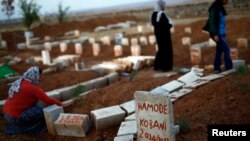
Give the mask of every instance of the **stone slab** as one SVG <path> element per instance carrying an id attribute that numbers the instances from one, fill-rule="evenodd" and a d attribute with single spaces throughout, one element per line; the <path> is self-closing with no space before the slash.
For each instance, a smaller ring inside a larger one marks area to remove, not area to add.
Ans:
<path id="1" fill-rule="evenodd" d="M 232 70 L 225 71 L 219 74 L 219 75 L 223 76 L 228 75 L 235 72 L 237 70 L 233 69 L 230 69 Z"/>
<path id="2" fill-rule="evenodd" d="M 89 131 L 91 125 L 90 122 L 88 115 L 82 114 L 71 114 L 61 113 L 58 119 L 57 119 L 54 124 L 58 135 L 67 136 L 84 137 L 86 136 L 88 131 Z"/>
<path id="3" fill-rule="evenodd" d="M 199 78 L 199 80 L 211 81 L 221 78 L 222 76 L 218 74 L 210 74 L 210 75 L 203 77 Z"/>
<path id="4" fill-rule="evenodd" d="M 94 89 L 103 88 L 101 87 L 107 86 L 108 81 L 106 77 L 99 77 L 101 78 L 97 78 L 93 80 L 90 80 L 92 83 Z"/>
<path id="5" fill-rule="evenodd" d="M 137 131 L 137 122 L 135 121 L 124 121 L 126 122 L 122 122 L 120 126 L 118 131 L 117 136 L 129 135 L 133 134 L 131 135 L 136 135 Z"/>
<path id="6" fill-rule="evenodd" d="M 135 113 L 134 113 L 130 115 L 125 118 L 125 121 L 131 121 L 136 120 Z"/>
<path id="7" fill-rule="evenodd" d="M 156 88 L 150 91 L 150 93 L 155 94 L 165 95 L 169 95 L 170 93 L 166 90 L 161 87 L 156 87 Z"/>
<path id="8" fill-rule="evenodd" d="M 171 99 L 176 99 L 176 100 L 192 92 L 194 90 L 190 89 L 182 89 L 169 95 Z"/>
<path id="9" fill-rule="evenodd" d="M 70 87 L 59 88 L 61 89 L 57 89 L 55 90 L 59 92 L 61 96 L 61 100 L 64 101 L 72 98 L 75 97 L 74 92 L 74 88 L 75 90 L 76 86 L 68 86 Z"/>
<path id="10" fill-rule="evenodd" d="M 178 78 L 177 80 L 186 84 L 187 85 L 192 83 L 200 78 L 198 75 L 196 75 L 194 71 L 190 71 L 190 72 Z"/>
<path id="11" fill-rule="evenodd" d="M 106 77 L 108 82 L 107 81 L 108 85 L 113 83 L 117 81 L 119 78 L 119 74 L 116 72 L 111 72 L 113 73 L 109 73 L 109 74 L 104 77 Z"/>
<path id="12" fill-rule="evenodd" d="M 48 133 L 53 135 L 57 135 L 54 125 L 54 123 L 57 119 L 59 117 L 60 113 L 63 113 L 64 111 L 62 107 L 55 105 L 51 105 L 51 106 L 44 108 L 43 111 L 47 127 L 48 131 Z"/>
<path id="13" fill-rule="evenodd" d="M 209 81 L 196 81 L 192 83 L 183 87 L 183 88 L 190 89 L 195 89 L 204 85 L 205 84 L 211 82 Z"/>
<path id="14" fill-rule="evenodd" d="M 46 92 L 48 96 L 58 100 L 61 101 L 62 100 L 61 95 L 59 91 L 54 90 L 52 91 Z"/>
<path id="15" fill-rule="evenodd" d="M 126 115 L 130 115 L 135 112 L 135 100 L 133 100 L 128 102 L 127 102 L 120 105 L 120 106 L 126 113 Z"/>
<path id="16" fill-rule="evenodd" d="M 175 139 L 174 119 L 172 102 L 171 102 L 169 97 L 167 96 L 151 94 L 151 93 L 143 91 L 136 91 L 134 95 L 136 103 L 136 112 L 137 132 L 138 130 L 137 137 L 137 141 L 141 141 L 158 140 L 174 141 Z"/>
<path id="17" fill-rule="evenodd" d="M 134 135 L 127 135 L 123 136 L 118 136 L 114 138 L 114 141 L 134 141 Z"/>
<path id="18" fill-rule="evenodd" d="M 176 72 L 168 72 L 164 73 L 157 73 L 153 74 L 153 78 L 158 78 L 169 77 L 179 74 Z"/>
<path id="19" fill-rule="evenodd" d="M 94 126 L 97 131 L 103 130 L 108 128 L 120 125 L 123 120 L 124 120 L 126 113 L 126 112 L 122 110 L 119 106 L 113 106 L 105 108 L 104 108 L 92 111 L 91 112 L 91 118 Z"/>
<path id="20" fill-rule="evenodd" d="M 179 89 L 183 87 L 182 86 L 186 85 L 185 84 L 177 81 L 175 80 L 169 82 L 168 83 L 161 86 L 161 88 L 162 88 L 169 92 L 170 93 Z"/>

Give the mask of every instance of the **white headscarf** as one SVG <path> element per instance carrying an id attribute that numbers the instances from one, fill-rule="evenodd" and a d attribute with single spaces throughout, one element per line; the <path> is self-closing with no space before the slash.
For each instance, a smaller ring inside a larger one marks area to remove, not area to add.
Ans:
<path id="1" fill-rule="evenodd" d="M 156 22 L 159 22 L 162 14 L 164 12 L 165 8 L 166 4 L 165 6 L 165 1 L 161 0 L 157 0 L 157 2 L 155 4 L 154 11 L 155 11 L 159 12 L 157 13 L 157 17 Z"/>
<path id="2" fill-rule="evenodd" d="M 8 98 L 13 98 L 14 94 L 18 92 L 19 92 L 21 83 L 23 79 L 30 81 L 31 83 L 37 85 L 39 82 L 40 75 L 39 68 L 37 67 L 32 67 L 30 68 L 24 73 L 22 77 L 15 81 L 11 86 L 8 92 Z"/>

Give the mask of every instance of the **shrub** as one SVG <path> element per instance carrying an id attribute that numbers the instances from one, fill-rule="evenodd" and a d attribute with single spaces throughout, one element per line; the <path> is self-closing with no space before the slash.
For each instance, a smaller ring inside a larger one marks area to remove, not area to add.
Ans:
<path id="1" fill-rule="evenodd" d="M 62 3 L 60 2 L 58 6 L 58 21 L 61 23 L 63 23 L 67 20 L 65 18 L 66 14 L 70 7 L 67 7 L 63 9 Z"/>

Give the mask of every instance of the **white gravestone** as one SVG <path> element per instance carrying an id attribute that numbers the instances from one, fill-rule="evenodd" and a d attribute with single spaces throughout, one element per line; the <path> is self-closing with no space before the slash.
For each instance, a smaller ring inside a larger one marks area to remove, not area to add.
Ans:
<path id="1" fill-rule="evenodd" d="M 154 140 L 161 141 L 175 141 L 175 135 L 174 120 L 173 109 L 172 104 L 168 96 L 158 95 L 152 94 L 148 92 L 138 91 L 136 91 L 134 95 L 136 102 L 136 111 L 137 133 L 137 141 L 150 141 Z"/>
<path id="2" fill-rule="evenodd" d="M 51 61 L 49 51 L 45 50 L 42 50 L 42 56 L 43 64 L 46 65 L 50 65 L 51 63 Z"/>
<path id="3" fill-rule="evenodd" d="M 132 45 L 131 48 L 131 55 L 134 56 L 140 56 L 141 54 L 141 47 L 138 45 Z"/>
<path id="4" fill-rule="evenodd" d="M 156 37 L 154 35 L 150 35 L 149 37 L 149 41 L 150 45 L 154 45 L 156 42 Z"/>
<path id="5" fill-rule="evenodd" d="M 75 48 L 76 54 L 77 54 L 81 55 L 82 53 L 82 49 L 83 51 L 82 46 L 82 44 L 78 43 L 75 44 Z"/>
<path id="6" fill-rule="evenodd" d="M 129 44 L 129 39 L 127 38 L 122 38 L 122 45 L 124 46 L 128 46 Z"/>
<path id="7" fill-rule="evenodd" d="M 91 125 L 90 122 L 88 115 L 80 114 L 71 114 L 61 113 L 59 117 L 55 122 L 55 127 L 58 135 L 69 136 L 81 137 L 85 137 L 90 128 Z"/>
<path id="8" fill-rule="evenodd" d="M 124 55 L 123 54 L 123 47 L 120 45 L 115 45 L 114 48 L 114 56 L 117 57 Z"/>
<path id="9" fill-rule="evenodd" d="M 50 42 L 45 42 L 44 45 L 44 49 L 50 51 L 52 50 L 52 47 Z"/>
<path id="10" fill-rule="evenodd" d="M 139 34 L 140 32 L 140 34 L 144 32 L 143 26 L 142 25 L 138 25 L 140 26 L 137 26 L 137 30 Z"/>
<path id="11" fill-rule="evenodd" d="M 211 38 L 209 38 L 209 47 L 216 47 L 216 42 Z"/>
<path id="12" fill-rule="evenodd" d="M 134 45 L 138 45 L 138 39 L 136 38 L 131 38 L 131 45 L 133 46 Z"/>
<path id="13" fill-rule="evenodd" d="M 94 44 L 95 42 L 95 38 L 89 38 L 88 41 L 90 44 Z"/>
<path id="14" fill-rule="evenodd" d="M 109 36 L 105 36 L 100 39 L 101 41 L 104 45 L 109 45 L 107 46 L 111 45 L 111 41 Z"/>
<path id="15" fill-rule="evenodd" d="M 61 53 L 62 53 L 66 52 L 67 48 L 67 43 L 60 43 L 60 49 Z"/>
<path id="16" fill-rule="evenodd" d="M 74 30 L 74 36 L 79 37 L 80 35 L 80 31 L 78 30 Z"/>
<path id="17" fill-rule="evenodd" d="M 193 64 L 198 65 L 201 61 L 201 49 L 198 47 L 191 47 L 190 49 L 190 53 L 191 61 Z"/>
<path id="18" fill-rule="evenodd" d="M 93 55 L 95 56 L 99 56 L 101 49 L 100 48 L 100 44 L 96 43 L 95 43 L 93 44 L 92 45 Z"/>

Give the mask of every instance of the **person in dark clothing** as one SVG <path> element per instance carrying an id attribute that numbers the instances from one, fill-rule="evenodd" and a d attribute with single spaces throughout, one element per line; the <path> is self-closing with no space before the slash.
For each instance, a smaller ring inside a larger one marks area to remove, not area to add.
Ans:
<path id="1" fill-rule="evenodd" d="M 214 62 L 214 70 L 217 72 L 221 72 L 221 68 L 220 67 L 222 63 L 221 62 L 221 57 L 222 53 L 224 53 L 224 57 L 225 67 L 226 70 L 229 70 L 233 68 L 232 62 L 230 54 L 230 48 L 227 42 L 226 41 L 226 15 L 227 15 L 226 11 L 224 7 L 228 2 L 228 0 L 217 0 L 213 2 L 209 9 L 209 15 L 208 20 L 206 24 L 203 28 L 203 30 L 208 31 L 210 35 L 210 36 L 216 43 L 216 52 Z"/>
<path id="2" fill-rule="evenodd" d="M 172 70 L 173 66 L 173 52 L 172 45 L 171 34 L 170 30 L 172 26 L 168 18 L 165 14 L 164 12 L 165 6 L 165 2 L 161 0 L 158 0 L 156 3 L 154 11 L 151 16 L 151 24 L 152 24 L 154 28 L 154 32 L 156 39 L 158 47 L 158 50 L 155 57 L 154 64 L 154 70 L 159 71 L 168 71 Z"/>

